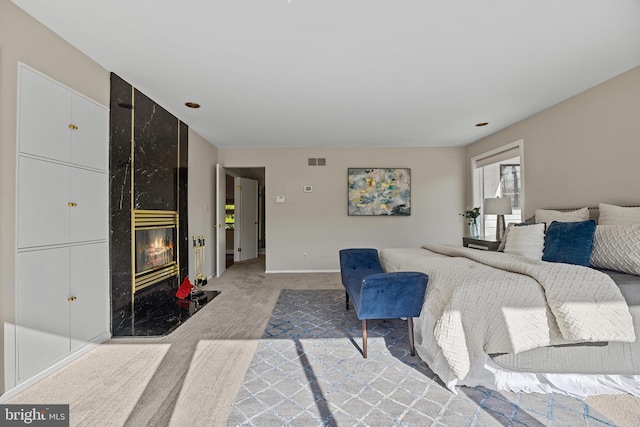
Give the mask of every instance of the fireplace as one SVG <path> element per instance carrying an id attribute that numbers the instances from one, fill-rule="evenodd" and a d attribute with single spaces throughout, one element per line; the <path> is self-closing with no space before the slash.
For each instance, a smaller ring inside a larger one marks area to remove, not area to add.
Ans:
<path id="1" fill-rule="evenodd" d="M 132 214 L 132 227 L 133 231 L 132 242 L 132 257 L 134 277 L 133 284 L 133 293 L 179 275 L 179 250 L 177 242 L 178 218 L 178 213 L 174 211 L 150 210 L 134 210 Z"/>

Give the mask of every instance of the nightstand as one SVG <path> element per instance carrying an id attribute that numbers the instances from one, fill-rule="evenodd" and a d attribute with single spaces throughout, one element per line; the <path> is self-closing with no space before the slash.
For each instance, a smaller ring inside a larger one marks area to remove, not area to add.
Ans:
<path id="1" fill-rule="evenodd" d="M 491 251 L 497 251 L 497 250 L 501 242 L 494 237 L 496 236 L 484 236 L 479 238 L 463 237 L 463 246 L 471 248 L 476 249 Z"/>

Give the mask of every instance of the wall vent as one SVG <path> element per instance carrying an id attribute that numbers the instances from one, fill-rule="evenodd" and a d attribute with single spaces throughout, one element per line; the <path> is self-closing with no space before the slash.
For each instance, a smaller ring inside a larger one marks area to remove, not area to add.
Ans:
<path id="1" fill-rule="evenodd" d="M 308 158 L 308 165 L 311 166 L 326 166 L 326 158 Z"/>

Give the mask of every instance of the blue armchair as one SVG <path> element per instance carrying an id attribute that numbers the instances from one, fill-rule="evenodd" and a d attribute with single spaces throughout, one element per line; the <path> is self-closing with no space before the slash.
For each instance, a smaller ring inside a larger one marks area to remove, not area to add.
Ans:
<path id="1" fill-rule="evenodd" d="M 407 318 L 411 355 L 415 355 L 415 349 L 413 337 L 413 317 L 419 316 L 423 304 L 428 278 L 426 274 L 419 272 L 401 272 L 385 273 L 382 268 L 379 259 L 377 250 L 369 248 L 353 248 L 340 250 L 340 262 L 342 283 L 345 288 L 347 311 L 351 300 L 357 315 L 362 322 L 362 357 L 367 358 L 367 319 Z"/>

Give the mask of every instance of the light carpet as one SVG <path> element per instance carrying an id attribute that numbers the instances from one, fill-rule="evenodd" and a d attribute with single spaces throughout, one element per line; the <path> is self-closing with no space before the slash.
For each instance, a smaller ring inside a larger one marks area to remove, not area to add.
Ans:
<path id="1" fill-rule="evenodd" d="M 258 347 L 264 344 L 263 334 L 282 290 L 336 290 L 344 296 L 339 273 L 309 273 L 265 274 L 265 257 L 235 264 L 220 277 L 210 279 L 207 289 L 223 292 L 185 323 L 166 337 L 114 339 L 98 347 L 19 394 L 6 403 L 25 403 L 70 404 L 70 426 L 104 427 L 181 426 L 226 426 L 235 401 Z M 590 406 L 617 424 L 627 427 L 640 425 L 640 399 L 627 395 L 590 396 L 587 400 Z M 359 358 L 356 348 L 351 343 L 345 346 L 346 359 Z M 356 322 L 358 329 L 352 331 L 353 339 L 359 342 L 359 322 L 350 317 L 348 322 Z M 398 351 L 406 351 L 407 347 L 403 337 L 397 345 Z M 398 333 L 403 333 L 405 323 L 399 323 Z M 245 422 L 235 414 L 232 422 Z M 373 337 L 371 348 L 380 346 Z M 457 407 L 450 403 L 443 412 Z M 467 397 L 481 399 L 483 393 Z M 563 425 L 557 417 L 552 425 Z M 383 351 L 390 351 L 385 342 Z M 345 308 L 342 300 L 338 309 Z"/>
<path id="2" fill-rule="evenodd" d="M 610 426 L 615 424 L 582 400 L 558 394 L 534 394 L 498 392 L 479 387 L 458 387 L 458 396 L 449 391 L 419 358 L 409 354 L 406 322 L 399 320 L 370 321 L 368 359 L 363 359 L 359 350 L 361 343 L 361 324 L 353 310 L 345 311 L 344 291 L 334 290 L 305 291 L 286 290 L 281 293 L 236 399 L 227 425 L 276 426 L 547 426 Z"/>

